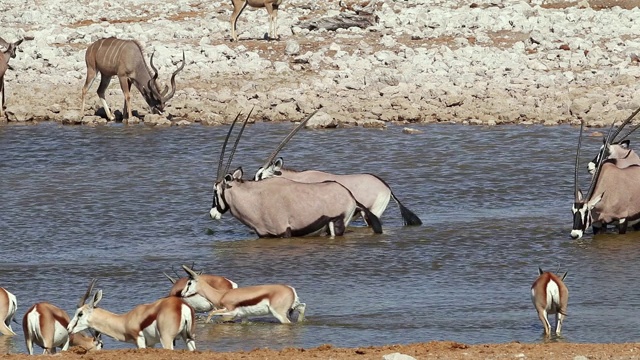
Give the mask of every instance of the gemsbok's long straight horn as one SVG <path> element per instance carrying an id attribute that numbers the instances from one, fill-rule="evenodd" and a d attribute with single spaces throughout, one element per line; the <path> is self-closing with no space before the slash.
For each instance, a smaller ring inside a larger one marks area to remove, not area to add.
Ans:
<path id="1" fill-rule="evenodd" d="M 616 130 L 613 134 L 608 134 L 606 143 L 608 144 L 612 144 L 615 140 L 616 138 L 627 124 L 631 122 L 631 121 L 640 111 L 640 107 L 637 109 L 626 119 L 623 122 Z M 613 128 L 613 123 L 612 126 Z"/>
<path id="2" fill-rule="evenodd" d="M 581 124 L 579 136 L 578 146 L 577 146 L 575 163 L 574 180 L 574 197 L 575 201 L 578 201 L 579 186 L 578 185 L 578 175 L 579 161 L 580 151 L 582 136 L 584 125 L 584 121 L 581 121 Z"/>
<path id="3" fill-rule="evenodd" d="M 300 122 L 281 142 L 276 148 L 270 155 L 267 159 L 262 167 L 265 168 L 271 163 L 282 149 L 301 128 L 321 109 L 317 109 Z"/>
<path id="4" fill-rule="evenodd" d="M 217 181 L 221 180 L 223 175 L 224 155 L 226 148 L 227 144 L 235 124 L 242 113 L 243 112 L 239 112 L 236 116 L 234 120 L 231 124 L 228 132 L 223 143 L 223 145 L 221 151 L 217 169 L 216 180 Z"/>
<path id="5" fill-rule="evenodd" d="M 255 107 L 255 105 L 249 112 L 238 134 L 226 164 L 223 174 L 222 173 L 223 176 L 229 172 L 229 169 L 232 162 L 233 157 L 235 153 L 239 142 L 248 121 Z"/>

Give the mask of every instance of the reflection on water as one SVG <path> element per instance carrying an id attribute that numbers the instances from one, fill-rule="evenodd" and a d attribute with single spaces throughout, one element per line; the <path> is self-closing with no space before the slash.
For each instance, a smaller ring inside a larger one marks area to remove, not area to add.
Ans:
<path id="1" fill-rule="evenodd" d="M 185 264 L 230 278 L 240 285 L 286 283 L 295 287 L 302 302 L 307 303 L 307 322 L 290 326 L 278 325 L 269 317 L 244 324 L 197 324 L 197 348 L 223 351 L 264 347 L 312 347 L 327 343 L 349 346 L 441 340 L 467 342 L 542 342 L 542 327 L 528 295 L 538 267 L 569 272 L 566 282 L 571 294 L 562 340 L 576 342 L 609 342 L 636 341 L 635 333 L 640 321 L 633 315 L 640 304 L 640 290 L 634 283 L 640 270 L 638 233 L 570 239 L 573 168 L 577 129 L 566 127 L 471 127 L 448 125 L 415 125 L 424 133 L 407 136 L 395 125 L 385 130 L 349 129 L 301 131 L 281 154 L 287 166 L 299 169 L 314 168 L 342 173 L 367 172 L 378 174 L 390 184 L 396 196 L 425 222 L 423 227 L 403 227 L 399 210 L 392 200 L 382 218 L 384 235 L 372 235 L 370 229 L 354 227 L 342 238 L 257 239 L 254 233 L 227 214 L 218 222 L 208 218 L 219 148 L 226 133 L 227 127 L 153 128 L 143 126 L 71 127 L 44 124 L 32 127 L 0 127 L 0 246 L 4 258 L 0 265 L 0 283 L 19 298 L 18 320 L 33 302 L 48 300 L 71 313 L 91 277 L 100 278 L 97 287 L 105 291 L 101 307 L 119 313 L 167 294 L 171 285 L 162 274 Z M 248 126 L 231 168 L 241 165 L 250 176 L 293 125 L 287 124 L 257 124 Z M 24 352 L 22 333 L 17 338 L 0 337 L 1 352 Z M 585 138 L 583 155 L 585 164 L 601 144 L 598 138 Z M 106 349 L 134 346 L 105 340 Z M 580 178 L 584 188 L 590 178 L 585 169 Z"/>

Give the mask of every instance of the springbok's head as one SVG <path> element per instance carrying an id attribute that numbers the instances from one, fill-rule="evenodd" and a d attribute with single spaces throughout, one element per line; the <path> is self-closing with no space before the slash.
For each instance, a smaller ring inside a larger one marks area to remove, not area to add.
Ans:
<path id="1" fill-rule="evenodd" d="M 176 88 L 175 77 L 185 67 L 185 54 L 183 50 L 183 58 L 181 64 L 172 74 L 170 82 L 171 82 L 171 89 L 169 92 L 169 87 L 165 85 L 164 89 L 161 92 L 157 83 L 158 75 L 158 71 L 153 62 L 154 53 L 152 53 L 150 60 L 150 65 L 153 71 L 153 75 L 146 86 L 142 88 L 142 94 L 151 109 L 152 113 L 158 114 L 162 114 L 166 105 L 170 99 L 174 96 Z"/>
<path id="2" fill-rule="evenodd" d="M 213 188 L 213 200 L 210 215 L 212 219 L 220 219 L 223 213 L 228 212 L 228 205 L 225 200 L 224 195 L 225 190 L 231 187 L 231 183 L 236 179 L 236 175 L 239 175 L 240 180 L 242 176 L 242 170 L 240 167 L 232 173 L 228 173 L 230 166 L 238 144 L 246 125 L 253 110 L 252 108 L 242 125 L 225 166 L 224 158 L 226 147 L 234 126 L 241 114 L 240 112 L 233 121 L 225 138 L 220 155 L 216 178 Z"/>
<path id="3" fill-rule="evenodd" d="M 68 324 L 67 331 L 71 334 L 77 333 L 91 327 L 90 323 L 93 311 L 102 298 L 102 290 L 97 291 L 91 301 L 87 305 L 85 302 L 93 290 L 93 288 L 97 280 L 93 278 L 86 292 L 77 305 L 77 309 L 72 320 Z"/>
<path id="4" fill-rule="evenodd" d="M 189 297 L 194 295 L 198 293 L 198 288 L 199 278 L 201 274 L 197 272 L 185 265 L 182 265 L 182 267 L 188 275 L 188 280 L 186 285 L 182 291 L 180 295 L 183 297 Z"/>

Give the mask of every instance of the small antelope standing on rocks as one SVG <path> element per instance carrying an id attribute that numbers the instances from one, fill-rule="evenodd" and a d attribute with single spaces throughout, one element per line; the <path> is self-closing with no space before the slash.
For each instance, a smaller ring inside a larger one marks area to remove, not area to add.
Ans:
<path id="1" fill-rule="evenodd" d="M 79 346 L 89 351 L 102 349 L 103 345 L 101 339 L 101 335 L 87 336 L 80 333 L 68 335 L 67 329 L 70 319 L 67 313 L 56 306 L 46 302 L 35 303 L 25 314 L 22 323 L 26 346 L 28 353 L 33 356 L 33 343 L 44 349 L 43 354 L 52 354 L 56 353 L 56 348 L 61 348 L 62 352 L 68 350 L 69 346 Z"/>
<path id="2" fill-rule="evenodd" d="M 144 57 L 141 45 L 133 40 L 123 40 L 112 37 L 100 39 L 88 46 L 85 56 L 85 60 L 87 68 L 87 77 L 82 90 L 82 102 L 81 115 L 84 116 L 85 98 L 88 90 L 95 79 L 97 72 L 101 73 L 101 80 L 97 92 L 109 120 L 115 120 L 105 100 L 105 92 L 113 76 L 118 76 L 124 96 L 123 116 L 130 119 L 132 115 L 130 96 L 130 91 L 132 83 L 139 90 L 153 113 L 162 113 L 167 102 L 174 96 L 176 88 L 175 77 L 185 66 L 185 57 L 184 52 L 181 66 L 171 75 L 171 92 L 167 85 L 161 92 L 157 84 L 158 72 L 153 63 L 153 53 L 149 62 L 153 73 L 148 68 Z"/>
<path id="3" fill-rule="evenodd" d="M 268 34 L 270 39 L 277 39 L 277 18 L 278 8 L 281 4 L 283 0 L 232 0 L 232 2 L 234 9 L 230 19 L 232 36 L 232 41 L 238 41 L 236 30 L 236 23 L 239 16 L 243 12 L 247 5 L 256 8 L 266 8 L 269 15 L 269 32 Z"/>
<path id="4" fill-rule="evenodd" d="M 11 336 L 16 335 L 11 326 L 17 307 L 17 301 L 15 296 L 4 288 L 0 288 L 0 334 Z"/>
<path id="5" fill-rule="evenodd" d="M 6 48 L 0 51 L 0 91 L 1 95 L 0 110 L 0 118 L 4 117 L 5 99 L 4 76 L 9 67 L 8 63 L 11 58 L 15 58 L 16 54 L 17 47 L 22 43 L 24 39 L 21 39 L 13 43 L 7 43 L 4 39 L 0 38 L 0 46 Z"/>
<path id="6" fill-rule="evenodd" d="M 225 291 L 239 287 L 236 283 L 224 277 L 215 275 L 203 274 L 198 271 L 199 278 L 210 286 L 221 291 Z M 183 297 L 184 302 L 191 306 L 196 313 L 207 312 L 211 311 L 215 309 L 214 305 L 204 297 L 198 294 L 192 294 L 191 296 Z M 173 283 L 168 296 L 176 296 L 180 297 L 183 290 L 187 285 L 189 278 L 187 277 L 182 277 L 178 279 L 175 279 L 165 273 L 163 274 Z"/>
<path id="7" fill-rule="evenodd" d="M 531 290 L 531 298 L 540 319 L 544 327 L 544 332 L 545 336 L 550 336 L 551 327 L 548 318 L 548 314 L 556 314 L 556 335 L 560 337 L 563 318 L 566 314 L 569 294 L 567 288 L 563 282 L 567 274 L 566 272 L 560 277 L 550 272 L 545 272 L 539 267 L 539 275 L 532 285 Z"/>

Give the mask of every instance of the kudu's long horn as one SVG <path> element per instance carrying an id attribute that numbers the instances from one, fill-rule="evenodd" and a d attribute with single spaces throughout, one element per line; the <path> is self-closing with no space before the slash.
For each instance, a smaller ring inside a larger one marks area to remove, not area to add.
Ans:
<path id="1" fill-rule="evenodd" d="M 175 76 L 181 71 L 182 71 L 185 65 L 186 60 L 184 50 L 183 53 L 183 57 L 181 66 L 176 70 L 172 73 L 171 80 L 170 79 L 171 87 L 171 92 L 162 99 L 163 102 L 167 102 L 169 100 L 174 96 L 176 89 Z"/>
<path id="2" fill-rule="evenodd" d="M 226 165 L 223 174 L 227 174 L 229 170 L 230 166 L 238 144 L 243 132 L 250 117 L 255 107 L 254 105 L 250 111 L 247 116 L 238 134 L 233 147 Z"/>
<path id="3" fill-rule="evenodd" d="M 231 124 L 228 132 L 225 138 L 220 155 L 217 171 L 216 180 L 217 181 L 221 180 L 223 174 L 224 156 L 225 153 L 228 140 L 231 134 L 235 124 L 242 113 L 243 112 L 239 112 Z"/>
<path id="4" fill-rule="evenodd" d="M 149 80 L 148 85 L 153 94 L 158 100 L 162 100 L 162 97 L 157 86 L 158 71 L 156 67 L 154 66 L 153 59 L 155 54 L 155 50 L 151 55 L 150 60 L 150 65 L 154 73 L 153 74 L 151 79 Z"/>
<path id="5" fill-rule="evenodd" d="M 95 279 L 92 279 L 86 292 L 81 298 L 77 305 L 78 308 L 82 307 L 85 303 L 87 299 L 93 290 L 93 288 L 95 284 L 97 281 L 97 279 L 93 278 Z"/>
<path id="6" fill-rule="evenodd" d="M 581 121 L 581 125 L 580 129 L 578 145 L 576 152 L 575 166 L 574 177 L 574 198 L 576 202 L 578 199 L 578 194 L 579 190 L 578 183 L 578 176 L 579 160 L 581 144 L 582 136 L 584 125 L 584 121 Z"/>
<path id="7" fill-rule="evenodd" d="M 264 168 L 268 166 L 274 160 L 277 155 L 297 132 L 321 109 L 318 109 L 309 115 L 304 119 L 285 137 L 274 151 L 270 155 L 267 159 L 262 167 Z"/>

